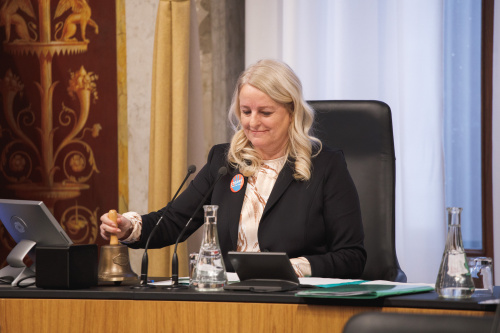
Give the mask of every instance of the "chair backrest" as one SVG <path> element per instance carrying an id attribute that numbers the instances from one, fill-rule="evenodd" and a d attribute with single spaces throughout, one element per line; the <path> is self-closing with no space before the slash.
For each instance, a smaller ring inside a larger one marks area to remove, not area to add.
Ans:
<path id="1" fill-rule="evenodd" d="M 406 276 L 400 267 L 397 258 L 395 244 L 395 158 L 391 111 L 387 104 L 377 101 L 353 101 L 340 100 L 336 101 L 310 101 L 309 104 L 316 110 L 315 134 L 324 144 L 332 148 L 341 148 L 344 152 L 348 168 L 355 184 L 359 195 L 365 236 L 365 246 L 367 253 L 367 262 L 361 278 L 368 280 L 385 280 L 403 282 L 407 281 Z"/>
<path id="2" fill-rule="evenodd" d="M 476 316 L 443 315 L 427 314 L 415 314 L 395 313 L 373 312 L 363 312 L 350 318 L 344 327 L 343 333 L 398 333 L 402 332 L 409 333 L 459 333 L 482 332 L 494 332 L 491 330 L 494 323 L 494 316 L 488 316 L 482 317 Z"/>

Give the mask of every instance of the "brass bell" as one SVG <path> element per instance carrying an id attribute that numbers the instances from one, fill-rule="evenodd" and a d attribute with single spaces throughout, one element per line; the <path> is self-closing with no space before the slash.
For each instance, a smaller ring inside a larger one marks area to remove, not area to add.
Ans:
<path id="1" fill-rule="evenodd" d="M 110 240 L 110 245 L 101 246 L 98 268 L 98 280 L 100 283 L 107 282 L 114 282 L 117 286 L 123 282 L 138 282 L 138 275 L 131 269 L 127 246 L 120 244 L 116 235 L 111 235 Z M 116 223 L 117 214 L 115 210 L 109 210 L 109 218 Z"/>
<path id="2" fill-rule="evenodd" d="M 100 257 L 98 267 L 98 282 L 114 282 L 117 286 L 123 282 L 134 282 L 138 281 L 138 275 L 131 269 L 127 246 L 119 244 L 120 245 L 107 245 L 101 246 L 100 253 Z"/>

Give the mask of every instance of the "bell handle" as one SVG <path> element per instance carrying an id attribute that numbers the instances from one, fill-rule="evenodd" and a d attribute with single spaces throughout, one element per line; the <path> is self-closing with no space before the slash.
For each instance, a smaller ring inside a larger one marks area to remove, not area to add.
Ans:
<path id="1" fill-rule="evenodd" d="M 115 223 L 115 227 L 116 226 L 117 214 L 116 210 L 110 210 L 108 214 L 108 216 L 111 221 Z M 115 234 L 111 234 L 110 237 L 110 245 L 117 245 L 119 244 L 117 235 Z"/>

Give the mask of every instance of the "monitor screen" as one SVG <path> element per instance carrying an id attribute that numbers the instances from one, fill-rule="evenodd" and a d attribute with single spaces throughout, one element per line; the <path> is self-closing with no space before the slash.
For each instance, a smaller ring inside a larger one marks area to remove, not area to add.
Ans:
<path id="1" fill-rule="evenodd" d="M 15 200 L 5 199 L 0 199 L 0 220 L 14 240 L 18 243 L 24 239 L 34 241 L 38 245 L 48 246 L 71 245 L 73 243 L 69 237 L 42 201 Z"/>

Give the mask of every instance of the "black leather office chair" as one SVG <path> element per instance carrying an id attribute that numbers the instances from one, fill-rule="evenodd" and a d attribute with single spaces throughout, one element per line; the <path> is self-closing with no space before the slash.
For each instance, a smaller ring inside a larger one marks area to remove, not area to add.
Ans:
<path id="1" fill-rule="evenodd" d="M 367 251 L 367 262 L 361 278 L 368 280 L 383 280 L 403 282 L 407 282 L 407 277 L 401 269 L 397 260 L 395 244 L 395 158 L 391 112 L 390 107 L 385 103 L 377 101 L 309 101 L 310 105 L 316 110 L 315 134 L 326 146 L 343 149 L 349 171 L 356 185 L 360 200 L 365 237 L 365 247 Z"/>
<path id="2" fill-rule="evenodd" d="M 462 333 L 497 332 L 497 330 L 492 331 L 492 326 L 494 323 L 494 316 L 484 317 L 448 315 L 414 314 L 395 313 L 373 312 L 363 312 L 350 318 L 343 329 L 343 333 L 421 333 Z"/>

